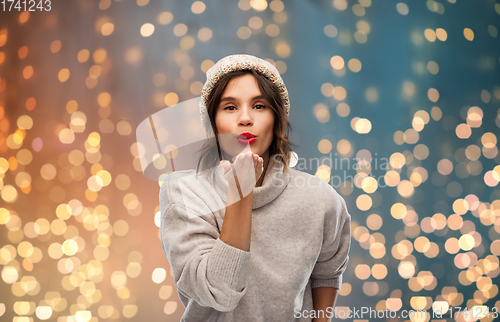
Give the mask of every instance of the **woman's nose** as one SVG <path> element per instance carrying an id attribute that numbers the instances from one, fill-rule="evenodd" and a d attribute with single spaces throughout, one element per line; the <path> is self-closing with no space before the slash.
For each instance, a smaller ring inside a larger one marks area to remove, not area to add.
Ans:
<path id="1" fill-rule="evenodd" d="M 240 111 L 239 120 L 238 120 L 240 124 L 247 125 L 252 123 L 253 121 L 251 110 L 251 107 L 243 107 Z"/>

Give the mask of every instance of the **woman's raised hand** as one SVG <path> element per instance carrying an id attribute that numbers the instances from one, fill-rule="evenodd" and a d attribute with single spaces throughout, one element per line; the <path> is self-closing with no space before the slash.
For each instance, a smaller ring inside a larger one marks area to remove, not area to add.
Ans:
<path id="1" fill-rule="evenodd" d="M 234 162 L 232 165 L 229 161 L 223 160 L 220 164 L 225 170 L 224 178 L 228 181 L 228 205 L 237 201 L 245 197 L 251 193 L 255 187 L 256 183 L 259 179 L 263 172 L 263 159 L 256 154 L 250 151 L 244 151 L 234 158 Z"/>

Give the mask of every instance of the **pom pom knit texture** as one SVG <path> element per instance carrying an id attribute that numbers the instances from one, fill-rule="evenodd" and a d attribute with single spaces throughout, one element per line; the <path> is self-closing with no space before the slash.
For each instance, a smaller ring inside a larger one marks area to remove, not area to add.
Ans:
<path id="1" fill-rule="evenodd" d="M 287 89 L 277 69 L 269 62 L 251 55 L 231 55 L 223 58 L 219 61 L 206 72 L 207 78 L 202 90 L 200 104 L 200 116 L 204 127 L 206 128 L 205 121 L 205 116 L 207 113 L 206 105 L 208 98 L 216 83 L 226 74 L 240 70 L 254 70 L 261 74 L 274 83 L 277 87 L 284 102 L 284 107 L 288 118 L 290 104 Z"/>

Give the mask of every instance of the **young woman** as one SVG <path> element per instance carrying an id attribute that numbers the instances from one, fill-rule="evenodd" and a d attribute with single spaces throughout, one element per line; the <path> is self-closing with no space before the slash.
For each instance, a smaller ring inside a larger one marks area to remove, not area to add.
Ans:
<path id="1" fill-rule="evenodd" d="M 329 321 L 349 258 L 350 240 L 350 217 L 343 198 L 326 182 L 314 176 L 288 168 L 291 149 L 287 138 L 289 106 L 287 90 L 277 70 L 268 62 L 250 55 L 233 55 L 221 59 L 207 73 L 207 79 L 202 92 L 200 111 L 205 129 L 210 124 L 214 132 L 201 151 L 197 170 L 178 171 L 169 175 L 161 187 L 160 194 L 162 247 L 170 264 L 180 300 L 186 308 L 181 321 L 191 322 L 230 321 Z"/>

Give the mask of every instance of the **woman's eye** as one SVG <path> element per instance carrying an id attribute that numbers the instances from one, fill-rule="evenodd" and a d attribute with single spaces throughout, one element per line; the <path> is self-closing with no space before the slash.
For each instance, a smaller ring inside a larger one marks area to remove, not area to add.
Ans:
<path id="1" fill-rule="evenodd" d="M 261 104 L 257 105 L 254 107 L 261 109 L 265 108 L 267 106 L 263 105 L 259 105 Z"/>
<path id="2" fill-rule="evenodd" d="M 224 110 L 229 109 L 227 110 L 231 110 L 235 108 L 234 106 L 227 106 L 224 108 Z"/>

